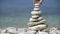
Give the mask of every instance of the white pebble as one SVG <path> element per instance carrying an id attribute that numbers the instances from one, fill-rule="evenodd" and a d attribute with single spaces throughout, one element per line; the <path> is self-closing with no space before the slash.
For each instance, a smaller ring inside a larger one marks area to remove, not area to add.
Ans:
<path id="1" fill-rule="evenodd" d="M 38 33 L 36 34 L 47 34 L 49 33 L 45 32 L 38 31 Z"/>
<path id="2" fill-rule="evenodd" d="M 41 11 L 32 11 L 31 14 L 36 15 L 37 14 L 41 14 Z"/>

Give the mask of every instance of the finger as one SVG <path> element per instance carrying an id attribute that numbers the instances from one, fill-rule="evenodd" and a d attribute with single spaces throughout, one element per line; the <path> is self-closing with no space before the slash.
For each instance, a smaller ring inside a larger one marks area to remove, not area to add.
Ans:
<path id="1" fill-rule="evenodd" d="M 41 1 L 38 3 L 42 4 L 43 0 L 39 0 Z"/>
<path id="2" fill-rule="evenodd" d="M 36 0 L 33 1 L 35 5 L 36 1 Z"/>

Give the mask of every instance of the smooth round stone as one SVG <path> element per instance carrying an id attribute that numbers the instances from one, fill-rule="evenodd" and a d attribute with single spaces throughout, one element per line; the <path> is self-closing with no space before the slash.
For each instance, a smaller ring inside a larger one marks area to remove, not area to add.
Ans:
<path id="1" fill-rule="evenodd" d="M 45 32 L 38 31 L 38 33 L 36 34 L 47 34 L 49 33 Z"/>
<path id="2" fill-rule="evenodd" d="M 12 27 L 8 27 L 7 29 L 6 27 L 6 31 L 9 33 L 15 33 L 13 34 L 17 33 L 16 28 Z"/>
<path id="3" fill-rule="evenodd" d="M 27 34 L 27 32 L 19 32 L 21 33 L 17 33 L 20 34 Z"/>
<path id="4" fill-rule="evenodd" d="M 57 34 L 57 30 L 53 30 L 48 33 L 52 34 Z"/>
<path id="5" fill-rule="evenodd" d="M 18 28 L 18 33 L 23 32 L 27 32 L 27 28 Z"/>
<path id="6" fill-rule="evenodd" d="M 46 23 L 46 22 L 45 18 L 44 20 L 41 20 L 40 23 Z"/>
<path id="7" fill-rule="evenodd" d="M 34 10 L 41 10 L 38 8 L 34 8 Z"/>
<path id="8" fill-rule="evenodd" d="M 34 6 L 35 8 L 39 8 L 39 6 Z"/>
<path id="9" fill-rule="evenodd" d="M 35 34 L 37 32 L 35 31 L 27 31 L 27 34 Z"/>
<path id="10" fill-rule="evenodd" d="M 39 6 L 41 4 L 38 3 L 33 4 L 36 6 L 36 5 Z"/>
<path id="11" fill-rule="evenodd" d="M 11 34 L 9 33 L 0 33 L 3 34 Z"/>
<path id="12" fill-rule="evenodd" d="M 39 25 L 31 27 L 29 27 L 29 29 L 34 30 L 42 30 L 48 27 L 46 26 L 48 25 L 42 24 Z"/>
<path id="13" fill-rule="evenodd" d="M 49 32 L 49 30 L 51 29 L 47 28 L 42 31 L 44 32 Z"/>
<path id="14" fill-rule="evenodd" d="M 37 15 L 33 15 L 32 18 L 34 19 L 40 17 Z"/>
<path id="15" fill-rule="evenodd" d="M 60 34 L 60 30 L 57 30 L 57 33 Z"/>
<path id="16" fill-rule="evenodd" d="M 39 21 L 36 19 L 30 18 L 29 22 L 30 20 L 30 22 Z"/>
<path id="17" fill-rule="evenodd" d="M 7 32 L 6 31 L 6 29 L 2 30 L 3 33 Z"/>
<path id="18" fill-rule="evenodd" d="M 39 17 L 38 20 L 42 20 L 43 18 L 44 17 Z"/>
<path id="19" fill-rule="evenodd" d="M 0 29 L 0 34 L 2 31 L 2 29 Z"/>
<path id="20" fill-rule="evenodd" d="M 30 13 L 34 15 L 38 14 L 42 14 L 41 11 L 33 11 Z"/>
<path id="21" fill-rule="evenodd" d="M 42 20 L 38 22 L 29 22 L 28 25 L 31 26 L 37 25 L 40 24 L 45 24 L 46 21 L 44 20 Z"/>

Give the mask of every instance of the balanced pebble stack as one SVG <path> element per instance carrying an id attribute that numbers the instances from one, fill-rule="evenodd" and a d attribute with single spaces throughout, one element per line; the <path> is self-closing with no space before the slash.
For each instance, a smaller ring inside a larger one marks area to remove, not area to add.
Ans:
<path id="1" fill-rule="evenodd" d="M 36 31 L 43 30 L 47 28 L 47 24 L 46 23 L 45 25 L 46 21 L 47 20 L 43 19 L 42 15 L 42 11 L 41 13 L 39 6 L 39 3 L 35 3 L 37 4 L 34 4 L 34 10 L 31 12 L 32 16 L 29 21 L 28 26 L 29 26 L 28 29 Z"/>

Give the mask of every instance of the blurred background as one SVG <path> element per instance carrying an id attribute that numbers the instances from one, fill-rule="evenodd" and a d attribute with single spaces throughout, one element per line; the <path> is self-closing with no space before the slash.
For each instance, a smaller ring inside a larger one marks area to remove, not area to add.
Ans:
<path id="1" fill-rule="evenodd" d="M 32 15 L 30 13 L 33 9 L 33 0 L 0 0 L 0 28 L 13 27 L 21 28 L 28 27 L 28 25 L 26 25 L 30 22 L 28 21 L 29 19 Z M 60 28 L 60 0 L 44 0 L 44 1 L 40 7 L 41 10 L 43 15 L 43 18 L 47 20 L 47 23 L 49 27 L 56 27 Z"/>

